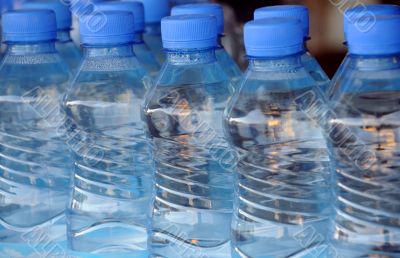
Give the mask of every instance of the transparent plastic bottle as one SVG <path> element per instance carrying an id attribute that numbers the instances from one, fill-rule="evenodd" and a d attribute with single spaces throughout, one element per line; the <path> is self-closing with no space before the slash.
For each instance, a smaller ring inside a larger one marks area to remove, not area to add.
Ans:
<path id="1" fill-rule="evenodd" d="M 388 16 L 376 16 L 373 24 L 368 31 L 360 31 L 356 24 L 348 24 L 347 33 L 347 43 L 349 52 L 346 58 L 346 69 L 338 69 L 342 71 L 341 78 L 336 84 L 334 94 L 329 98 L 330 116 L 324 117 L 327 121 L 332 157 L 335 167 L 336 198 L 331 237 L 332 248 L 343 258 L 374 257 L 399 257 L 400 249 L 400 184 L 398 146 L 400 127 L 398 122 L 400 117 L 400 87 L 400 35 L 396 32 L 400 25 L 400 15 L 390 15 Z"/>
<path id="2" fill-rule="evenodd" d="M 149 235 L 149 241 L 151 257 L 178 258 L 202 258 L 206 257 L 221 258 L 230 257 L 230 220 L 232 212 L 233 185 L 233 176 L 230 162 L 226 159 L 225 154 L 229 149 L 222 130 L 222 114 L 230 94 L 230 80 L 216 60 L 215 50 L 217 46 L 216 18 L 209 15 L 178 15 L 162 19 L 163 44 L 167 54 L 167 60 L 162 69 L 155 86 L 149 91 L 144 104 L 144 118 L 147 124 L 149 138 L 152 144 L 156 170 L 154 178 L 154 193 L 152 217 Z"/>
<path id="3" fill-rule="evenodd" d="M 114 1 L 116 2 L 109 2 L 101 3 L 96 5 L 99 10 L 109 10 L 130 11 L 134 14 L 135 28 L 135 40 L 133 46 L 135 54 L 138 60 L 141 65 L 147 72 L 150 76 L 155 78 L 160 70 L 160 66 L 155 58 L 155 57 L 147 45 L 143 40 L 143 33 L 145 28 L 144 19 L 144 8 L 142 2 L 132 1 L 120 2 Z"/>
<path id="4" fill-rule="evenodd" d="M 303 36 L 300 22 L 294 19 L 276 18 L 269 18 L 253 21 L 245 25 L 244 33 L 246 50 L 251 62 L 238 89 L 229 102 L 224 117 L 224 128 L 228 139 L 240 158 L 236 168 L 234 212 L 232 226 L 232 249 L 233 257 L 272 258 L 297 257 L 326 257 L 324 251 L 327 247 L 326 238 L 331 210 L 330 170 L 326 143 L 321 130 L 302 109 L 302 95 L 311 93 L 315 98 L 322 99 L 319 92 L 319 87 L 302 64 L 301 57 L 304 52 Z"/>
<path id="5" fill-rule="evenodd" d="M 348 27 L 352 24 L 358 28 L 363 31 L 368 30 L 372 25 L 372 23 L 367 21 L 373 21 L 376 16 L 385 15 L 400 15 L 400 6 L 396 5 L 384 4 L 372 4 L 370 5 L 363 5 L 354 7 L 347 10 L 344 14 L 344 18 L 343 22 L 344 26 L 344 35 L 345 43 L 347 40 L 347 33 Z M 338 83 L 340 83 L 342 79 L 343 74 L 347 69 L 349 58 L 346 57 L 333 77 L 327 93 L 327 98 L 331 97 L 334 93 L 337 87 Z"/>
<path id="6" fill-rule="evenodd" d="M 152 180 L 152 168 L 150 150 L 145 139 L 144 124 L 141 119 L 141 105 L 146 89 L 145 85 L 146 81 L 145 72 L 134 55 L 132 45 L 134 38 L 134 19 L 131 12 L 115 11 L 101 11 L 107 21 L 99 27 L 91 27 L 84 23 L 80 23 L 82 44 L 84 52 L 82 64 L 65 98 L 65 108 L 69 121 L 76 126 L 70 128 L 69 135 L 81 140 L 71 148 L 75 154 L 75 170 L 71 198 L 67 208 L 68 236 L 68 243 L 71 255 L 79 257 L 147 257 L 147 225 L 149 217 Z"/>
<path id="7" fill-rule="evenodd" d="M 164 52 L 161 37 L 161 26 L 160 28 L 162 18 L 168 16 L 170 12 L 170 5 L 169 0 L 138 0 L 144 4 L 145 14 L 145 33 L 143 34 L 143 38 L 145 42 L 149 47 L 155 56 L 159 64 L 163 64 L 166 58 Z"/>
<path id="8" fill-rule="evenodd" d="M 64 60 L 69 66 L 72 71 L 76 71 L 81 61 L 81 54 L 79 49 L 74 43 L 71 38 L 70 33 L 72 24 L 72 20 L 71 13 L 68 6 L 64 4 L 59 1 L 53 1 L 45 0 L 47 1 L 35 2 L 29 2 L 24 4 L 24 8 L 35 9 L 48 9 L 54 11 L 56 16 L 57 22 L 57 37 L 56 48 Z"/>
<path id="9" fill-rule="evenodd" d="M 301 57 L 302 64 L 313 78 L 318 84 L 323 92 L 326 92 L 329 86 L 330 80 L 317 61 L 311 54 L 308 50 L 306 44 L 310 38 L 309 23 L 309 11 L 307 7 L 300 5 L 279 5 L 275 6 L 264 7 L 257 9 L 254 13 L 254 19 L 258 20 L 257 19 L 281 17 L 293 18 L 299 20 L 303 26 L 304 36 L 304 51 Z"/>
<path id="10" fill-rule="evenodd" d="M 224 71 L 227 75 L 231 78 L 233 85 L 236 85 L 241 78 L 242 74 L 238 66 L 235 62 L 227 52 L 222 45 L 222 38 L 224 35 L 224 14 L 222 6 L 218 4 L 208 3 L 210 4 L 193 4 L 179 5 L 171 9 L 171 15 L 196 14 L 203 14 L 214 15 L 217 20 L 217 28 L 219 36 L 218 41 L 218 46 L 216 50 L 216 54 L 217 60 Z"/>
<path id="11" fill-rule="evenodd" d="M 55 48 L 56 32 L 56 18 L 51 10 L 21 10 L 3 13 L 3 39 L 7 47 L 0 69 L 0 240 L 0 257 L 33 257 L 37 258 L 44 257 L 54 258 L 63 257 L 66 252 L 66 228 L 64 212 L 68 197 L 69 179 L 73 168 L 72 157 L 66 144 L 66 134 L 63 126 L 64 118 L 61 106 L 62 97 L 67 87 L 70 73 L 66 64 L 62 60 Z"/>

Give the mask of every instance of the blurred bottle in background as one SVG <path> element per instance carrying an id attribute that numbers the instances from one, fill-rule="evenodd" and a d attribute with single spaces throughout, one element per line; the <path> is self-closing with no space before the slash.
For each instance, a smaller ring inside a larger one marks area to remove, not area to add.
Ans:
<path id="1" fill-rule="evenodd" d="M 75 169 L 71 199 L 67 208 L 68 230 L 68 243 L 72 255 L 87 257 L 128 257 L 147 258 L 147 227 L 149 216 L 152 179 L 152 169 L 150 152 L 145 138 L 144 125 L 141 119 L 141 107 L 146 89 L 145 71 L 140 65 L 133 52 L 134 32 L 134 18 L 132 12 L 112 11 L 102 11 L 104 19 L 108 22 L 91 25 L 85 21 L 94 18 L 86 15 L 80 19 L 81 37 L 84 54 L 82 64 L 65 98 L 65 106 L 68 117 L 76 126 L 69 131 L 69 135 L 79 135 L 82 144 L 71 147 L 75 154 Z"/>
<path id="2" fill-rule="evenodd" d="M 99 10 L 96 7 L 97 4 L 105 1 L 107 0 L 54 0 L 57 1 L 62 1 L 62 3 L 68 4 L 69 7 L 72 14 L 72 27 L 71 36 L 76 45 L 80 45 L 81 41 L 80 42 L 79 18 L 84 16 L 87 15 L 92 15 L 98 13 Z"/>
<path id="3" fill-rule="evenodd" d="M 329 102 L 331 109 L 330 115 L 326 117 L 332 156 L 335 165 L 336 199 L 331 236 L 333 248 L 337 253 L 346 258 L 371 257 L 397 257 L 400 252 L 400 208 L 399 143 L 400 96 L 400 35 L 397 31 L 400 26 L 400 15 L 377 15 L 369 11 L 364 13 L 364 23 L 346 21 L 346 39 L 349 52 L 334 82 Z"/>
<path id="4" fill-rule="evenodd" d="M 128 11 L 132 12 L 134 17 L 135 27 L 135 40 L 133 45 L 134 53 L 139 61 L 140 65 L 145 69 L 150 76 L 155 77 L 159 73 L 160 66 L 155 58 L 153 54 L 147 45 L 143 40 L 143 33 L 145 28 L 144 17 L 144 5 L 140 2 L 133 1 L 119 2 L 115 1 L 106 2 L 97 4 L 97 8 L 100 10 L 111 10 Z"/>
<path id="5" fill-rule="evenodd" d="M 222 45 L 222 40 L 221 40 L 224 35 L 224 13 L 221 5 L 215 4 L 189 4 L 185 5 L 180 5 L 173 8 L 170 15 L 198 14 L 211 15 L 215 16 L 217 20 L 218 42 L 218 46 L 216 50 L 216 54 L 217 60 L 224 71 L 226 75 L 228 75 L 232 81 L 233 86 L 234 84 L 235 86 L 240 79 L 242 74 L 239 68 L 233 59 L 231 58 Z"/>
<path id="6" fill-rule="evenodd" d="M 55 44 L 57 33 L 55 13 L 49 10 L 21 10 L 4 13 L 2 18 L 3 40 L 7 47 L 0 71 L 0 231 L 0 257 L 63 257 L 66 253 L 66 228 L 64 212 L 69 192 L 69 181 L 73 168 L 72 156 L 67 148 L 65 131 L 63 125 L 65 117 L 62 112 L 61 102 L 69 80 L 70 71 L 56 50 Z"/>
<path id="7" fill-rule="evenodd" d="M 330 82 L 329 78 L 318 63 L 316 59 L 311 55 L 307 48 L 307 42 L 310 38 L 309 19 L 309 15 L 308 8 L 304 6 L 300 5 L 278 5 L 276 6 L 271 6 L 257 9 L 254 13 L 254 19 L 258 19 L 280 17 L 286 17 L 296 19 L 300 21 L 303 27 L 304 37 L 304 48 L 305 50 L 301 58 L 302 64 L 312 77 L 318 84 L 323 92 L 327 91 Z"/>
<path id="8" fill-rule="evenodd" d="M 161 35 L 161 19 L 169 15 L 170 11 L 170 5 L 169 0 L 138 0 L 143 3 L 145 11 L 145 33 L 143 34 L 143 38 L 145 42 L 150 48 L 159 63 L 159 64 L 163 64 L 165 60 L 165 56 L 162 44 Z"/>
<path id="9" fill-rule="evenodd" d="M 217 61 L 215 53 L 217 46 L 217 26 L 215 17 L 208 15 L 179 15 L 164 18 L 162 22 L 163 45 L 167 52 L 167 60 L 160 73 L 156 86 L 149 91 L 144 104 L 144 118 L 147 124 L 149 137 L 153 145 L 154 158 L 156 169 L 154 181 L 154 193 L 152 217 L 149 238 L 151 257 L 180 258 L 201 258 L 205 257 L 226 258 L 230 257 L 230 221 L 232 212 L 233 180 L 230 160 L 224 160 L 228 146 L 223 134 L 221 117 L 230 93 L 230 80 Z"/>
<path id="10" fill-rule="evenodd" d="M 64 60 L 70 67 L 71 71 L 76 71 L 81 61 L 81 54 L 79 49 L 72 40 L 70 35 L 72 23 L 72 18 L 71 13 L 68 6 L 62 3 L 58 0 L 48 0 L 44 1 L 29 2 L 23 5 L 24 8 L 35 9 L 48 9 L 54 11 L 57 21 L 57 37 L 56 48 L 59 53 Z"/>
<path id="11" fill-rule="evenodd" d="M 233 257 L 250 257 L 254 258 L 275 257 L 329 257 L 322 253 L 327 247 L 326 238 L 331 212 L 330 168 L 326 144 L 321 130 L 296 103 L 296 99 L 309 92 L 322 100 L 318 85 L 303 66 L 301 58 L 304 52 L 303 28 L 298 20 L 287 18 L 270 18 L 252 21 L 245 25 L 245 44 L 250 63 L 239 88 L 234 94 L 227 106 L 225 113 L 225 132 L 234 150 L 242 154 L 236 170 L 234 213 L 232 225 L 232 246 Z"/>

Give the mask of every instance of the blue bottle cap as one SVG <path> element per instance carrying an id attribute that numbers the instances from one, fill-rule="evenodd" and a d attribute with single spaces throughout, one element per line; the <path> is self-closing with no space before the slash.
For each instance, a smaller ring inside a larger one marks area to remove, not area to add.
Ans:
<path id="1" fill-rule="evenodd" d="M 3 42 L 25 42 L 44 41 L 55 40 L 57 33 L 56 20 L 55 13 L 49 9 L 41 10 L 28 9 L 26 10 L 10 11 L 3 14 L 2 20 L 3 38 Z"/>
<path id="2" fill-rule="evenodd" d="M 163 45 L 165 49 L 192 49 L 211 48 L 217 46 L 217 28 L 216 24 L 217 22 L 215 17 L 211 15 L 178 15 L 174 16 L 170 16 L 162 19 L 161 26 Z"/>
<path id="3" fill-rule="evenodd" d="M 47 9 L 51 10 L 56 14 L 57 28 L 59 30 L 67 29 L 71 28 L 72 23 L 71 14 L 71 13 L 68 6 L 64 4 L 59 1 L 46 1 L 44 2 L 28 2 L 24 4 L 24 8 L 35 9 Z"/>
<path id="4" fill-rule="evenodd" d="M 309 12 L 308 8 L 302 5 L 277 5 L 275 6 L 270 6 L 257 9 L 254 13 L 254 19 L 256 20 L 266 18 L 292 18 L 296 19 L 300 21 L 303 27 L 304 34 L 304 38 L 309 38 Z"/>
<path id="5" fill-rule="evenodd" d="M 99 10 L 110 11 L 114 10 L 115 11 L 128 11 L 133 13 L 135 26 L 135 31 L 138 32 L 143 32 L 144 30 L 144 7 L 142 3 L 141 2 L 133 1 L 127 1 L 121 2 L 115 1 L 111 1 L 109 2 L 105 2 L 97 4 L 96 6 Z"/>
<path id="6" fill-rule="evenodd" d="M 80 18 L 80 30 L 81 40 L 83 44 L 96 45 L 101 45 L 120 44 L 129 43 L 134 41 L 134 18 L 132 13 L 127 11 L 102 11 L 96 14 L 84 16 Z"/>
<path id="7" fill-rule="evenodd" d="M 146 24 L 155 23 L 159 23 L 162 19 L 163 18 L 169 15 L 170 9 L 170 5 L 169 0 L 139 0 L 144 4 L 145 14 L 145 20 Z"/>
<path id="8" fill-rule="evenodd" d="M 353 54 L 364 55 L 387 55 L 400 53 L 400 33 L 397 32 L 400 27 L 400 15 L 386 15 L 384 16 L 376 16 L 374 24 L 368 31 L 363 31 L 359 29 L 357 25 L 353 24 L 349 24 L 347 36 L 347 42 L 349 50 L 349 53 Z"/>
<path id="9" fill-rule="evenodd" d="M 275 57 L 292 55 L 304 51 L 304 42 L 302 25 L 299 20 L 288 18 L 267 18 L 252 21 L 247 23 L 244 28 L 244 38 L 247 55 L 254 57 Z"/>
<path id="10" fill-rule="evenodd" d="M 224 33 L 224 14 L 222 6 L 218 4 L 206 3 L 202 3 L 204 4 L 198 3 L 200 4 L 191 4 L 179 5 L 172 8 L 171 15 L 173 16 L 177 15 L 192 14 L 204 14 L 213 15 L 216 17 L 217 21 L 217 27 L 219 35 Z"/>
<path id="11" fill-rule="evenodd" d="M 358 27 L 360 30 L 365 31 L 369 30 L 373 26 L 376 16 L 389 15 L 393 15 L 400 14 L 400 6 L 396 5 L 382 4 L 373 4 L 371 5 L 359 5 L 355 7 L 349 9 L 345 11 L 344 18 L 344 32 L 346 40 L 347 40 L 348 27 L 352 24 Z"/>

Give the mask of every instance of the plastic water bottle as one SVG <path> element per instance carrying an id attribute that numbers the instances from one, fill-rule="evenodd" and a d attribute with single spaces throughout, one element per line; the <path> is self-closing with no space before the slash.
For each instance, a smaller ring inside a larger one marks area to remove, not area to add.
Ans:
<path id="1" fill-rule="evenodd" d="M 335 166 L 336 196 L 335 210 L 331 235 L 333 248 L 342 258 L 375 257 L 399 257 L 400 249 L 400 178 L 398 167 L 398 141 L 400 109 L 399 103 L 400 99 L 400 36 L 397 30 L 400 26 L 400 15 L 376 16 L 368 31 L 361 31 L 356 24 L 348 24 L 347 33 L 347 42 L 349 53 L 346 58 L 346 70 L 342 70 L 341 80 L 336 83 L 334 93 L 329 100 L 330 108 L 330 115 L 324 118 L 329 122 L 327 128 Z"/>
<path id="2" fill-rule="evenodd" d="M 301 57 L 302 64 L 313 78 L 319 85 L 321 90 L 325 92 L 329 86 L 330 80 L 317 61 L 310 53 L 307 49 L 306 43 L 310 39 L 309 22 L 309 12 L 307 7 L 300 5 L 279 5 L 275 6 L 264 7 L 257 9 L 254 13 L 254 18 L 256 19 L 285 17 L 292 18 L 296 19 L 300 21 L 303 27 L 304 35 L 304 51 Z"/>
<path id="3" fill-rule="evenodd" d="M 250 60 L 250 65 L 244 76 L 238 91 L 232 97 L 225 112 L 224 123 L 227 137 L 240 158 L 237 164 L 235 183 L 235 202 L 232 226 L 232 237 L 233 257 L 250 257 L 254 258 L 277 257 L 327 257 L 322 255 L 327 246 L 325 238 L 331 213 L 330 170 L 326 144 L 321 130 L 302 109 L 304 96 L 310 94 L 319 100 L 319 87 L 302 64 L 301 57 L 304 53 L 303 34 L 301 23 L 295 19 L 281 18 L 268 18 L 250 22 L 245 25 L 244 33 L 246 50 Z"/>
<path id="4" fill-rule="evenodd" d="M 69 66 L 72 71 L 75 71 L 78 67 L 80 63 L 81 59 L 81 54 L 79 49 L 74 43 L 71 38 L 70 33 L 72 24 L 72 20 L 71 13 L 68 6 L 64 4 L 59 1 L 45 1 L 43 2 L 29 2 L 23 6 L 24 8 L 35 9 L 48 9 L 54 11 L 56 16 L 57 22 L 57 37 L 56 48 L 64 60 Z"/>
<path id="5" fill-rule="evenodd" d="M 145 28 L 144 19 L 144 8 L 142 3 L 133 1 L 131 2 L 116 2 L 110 2 L 100 3 L 96 5 L 99 10 L 109 10 L 130 11 L 134 14 L 135 30 L 135 40 L 133 46 L 135 54 L 141 65 L 147 72 L 151 77 L 156 77 L 160 69 L 160 66 L 155 58 L 153 54 L 147 45 L 143 40 L 143 33 Z"/>
<path id="6" fill-rule="evenodd" d="M 361 31 L 365 31 L 370 28 L 372 24 L 371 22 L 376 19 L 375 16 L 388 15 L 400 15 L 400 6 L 396 5 L 382 4 L 373 4 L 371 5 L 366 5 L 358 6 L 348 9 L 344 14 L 344 37 L 347 42 L 347 35 L 348 27 L 352 25 L 358 27 Z M 332 96 L 337 88 L 336 86 L 342 79 L 343 73 L 346 72 L 349 64 L 349 58 L 345 58 L 341 65 L 337 71 L 332 79 L 329 89 L 327 93 L 328 98 Z"/>
<path id="7" fill-rule="evenodd" d="M 178 15 L 162 19 L 163 44 L 167 54 L 167 60 L 161 71 L 156 84 L 148 93 L 144 107 L 144 114 L 153 148 L 153 152 L 156 169 L 154 180 L 154 193 L 152 219 L 149 235 L 151 257 L 178 258 L 220 258 L 230 257 L 230 222 L 233 204 L 233 178 L 230 161 L 226 158 L 229 147 L 223 135 L 222 124 L 222 116 L 230 91 L 230 80 L 216 60 L 217 34 L 216 18 L 209 15 Z"/>
<path id="8" fill-rule="evenodd" d="M 239 68 L 233 59 L 231 58 L 222 45 L 221 40 L 224 35 L 224 14 L 222 6 L 218 4 L 213 4 L 194 4 L 180 5 L 173 8 L 170 15 L 196 14 L 203 14 L 214 15 L 217 20 L 217 28 L 219 36 L 218 45 L 216 50 L 216 54 L 217 60 L 225 72 L 231 79 L 234 86 L 240 79 L 242 74 Z"/>
<path id="9" fill-rule="evenodd" d="M 169 0 L 138 0 L 144 4 L 145 14 L 145 33 L 143 34 L 143 38 L 146 43 L 149 47 L 155 56 L 159 64 L 163 64 L 165 60 L 165 55 L 163 49 L 161 37 L 161 26 L 160 28 L 162 18 L 168 16 L 170 12 L 170 5 Z"/>
<path id="10" fill-rule="evenodd" d="M 102 16 L 108 21 L 93 27 L 81 20 L 80 28 L 84 57 L 80 68 L 65 99 L 65 108 L 69 119 L 74 125 L 68 133 L 82 140 L 72 147 L 75 154 L 75 169 L 71 199 L 67 208 L 68 232 L 68 243 L 72 255 L 88 257 L 119 257 L 147 257 L 147 224 L 150 212 L 150 199 L 152 183 L 152 168 L 150 152 L 145 137 L 144 124 L 141 119 L 141 105 L 145 92 L 145 71 L 139 64 L 133 52 L 134 32 L 134 18 L 131 12 L 115 11 L 102 11 Z"/>
<path id="11" fill-rule="evenodd" d="M 41 258 L 42 257 L 57 258 L 65 256 L 66 231 L 64 211 L 67 202 L 69 179 L 73 168 L 71 155 L 68 150 L 63 123 L 64 116 L 61 111 L 61 99 L 66 89 L 69 78 L 68 66 L 60 61 L 62 60 L 55 48 L 56 32 L 56 18 L 51 10 L 21 10 L 2 14 L 3 40 L 7 46 L 6 52 L 0 68 L 0 228 L 0 257 L 14 258 L 27 257 Z"/>

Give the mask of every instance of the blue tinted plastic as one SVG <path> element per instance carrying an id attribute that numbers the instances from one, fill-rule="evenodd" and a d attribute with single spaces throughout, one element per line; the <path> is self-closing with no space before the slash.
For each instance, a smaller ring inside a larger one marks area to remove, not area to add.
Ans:
<path id="1" fill-rule="evenodd" d="M 134 55 L 132 44 L 120 44 L 103 46 L 89 45 L 84 46 L 84 59 L 75 79 L 65 99 L 65 107 L 68 117 L 77 127 L 68 134 L 77 135 L 85 141 L 71 149 L 75 152 L 75 169 L 71 199 L 67 208 L 68 228 L 68 241 L 71 252 L 79 257 L 99 255 L 103 257 L 147 257 L 147 235 L 146 231 L 149 217 L 149 202 L 151 194 L 152 176 L 151 156 L 145 139 L 144 125 L 141 119 L 141 105 L 146 89 L 144 72 Z"/>
<path id="2" fill-rule="evenodd" d="M 268 257 L 313 257 L 317 253 L 319 257 L 330 257 L 323 252 L 327 249 L 326 233 L 328 229 L 331 212 L 330 168 L 326 144 L 321 130 L 303 109 L 303 98 L 309 94 L 315 97 L 315 100 L 324 103 L 319 88 L 301 63 L 301 53 L 291 56 L 271 59 L 265 58 L 252 59 L 239 88 L 234 94 L 227 106 L 224 117 L 225 131 L 228 139 L 239 157 L 235 177 L 235 194 L 234 213 L 232 225 L 232 253 L 234 258 L 247 257 L 261 258 Z"/>
<path id="3" fill-rule="evenodd" d="M 327 130 L 331 132 L 330 142 L 333 163 L 336 169 L 335 174 L 336 192 L 337 198 L 330 235 L 333 248 L 342 256 L 351 258 L 360 257 L 397 257 L 400 250 L 400 240 L 396 236 L 400 235 L 400 230 L 398 226 L 400 215 L 400 185 L 397 165 L 398 147 L 398 140 L 396 136 L 400 131 L 398 123 L 400 92 L 399 86 L 400 78 L 400 54 L 386 56 L 372 56 L 348 55 L 336 80 L 333 81 L 329 104 L 332 110 L 331 115 L 326 118 L 329 126 Z"/>
<path id="4" fill-rule="evenodd" d="M 63 257 L 66 252 L 65 218 L 64 213 L 67 201 L 70 175 L 73 170 L 72 156 L 68 150 L 66 133 L 63 125 L 65 116 L 61 112 L 61 100 L 69 82 L 69 72 L 66 64 L 62 63 L 61 58 L 56 51 L 54 42 L 27 43 L 19 42 L 9 43 L 0 70 L 0 216 L 0 257 Z"/>
<path id="5" fill-rule="evenodd" d="M 151 89 L 146 98 L 144 109 L 144 118 L 147 124 L 149 137 L 152 142 L 156 168 L 152 217 L 149 238 L 151 257 L 180 258 L 191 257 L 195 258 L 208 257 L 230 257 L 230 220 L 232 212 L 233 176 L 228 152 L 228 146 L 223 135 L 221 118 L 227 100 L 230 95 L 230 85 L 229 80 L 216 60 L 214 49 L 187 52 L 180 50 L 168 52 L 167 60 L 160 73 L 155 87 Z"/>
<path id="6" fill-rule="evenodd" d="M 146 27 L 145 32 L 143 35 L 143 39 L 146 44 L 150 49 L 159 64 L 164 64 L 165 60 L 166 59 L 162 42 L 161 33 L 161 28 L 160 23 L 154 23 L 150 24 L 146 24 Z"/>
<path id="7" fill-rule="evenodd" d="M 148 46 L 147 45 L 143 40 L 142 32 L 141 34 L 137 32 L 135 38 L 134 44 L 133 45 L 133 49 L 136 56 L 138 60 L 141 65 L 147 72 L 151 77 L 155 78 L 160 70 L 160 66 L 157 61 L 155 57 Z"/>
<path id="8" fill-rule="evenodd" d="M 57 33 L 57 37 L 56 48 L 65 62 L 69 65 L 70 68 L 73 72 L 77 70 L 82 58 L 80 49 L 78 48 L 72 40 L 70 34 L 70 30 L 66 30 L 62 31 L 58 31 Z"/>

